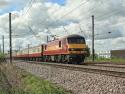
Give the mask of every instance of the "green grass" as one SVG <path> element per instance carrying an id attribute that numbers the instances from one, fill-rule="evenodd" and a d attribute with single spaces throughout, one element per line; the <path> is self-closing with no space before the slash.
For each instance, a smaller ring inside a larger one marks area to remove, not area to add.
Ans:
<path id="1" fill-rule="evenodd" d="M 120 63 L 125 63 L 125 59 L 121 58 L 112 58 L 110 59 L 109 60 L 109 62 Z M 107 61 L 108 61 L 108 60 L 107 60 Z"/>
<path id="2" fill-rule="evenodd" d="M 9 79 L 9 81 L 13 81 L 12 85 L 11 83 L 12 87 L 9 87 L 4 84 L 6 84 L 5 75 L 4 77 L 1 71 L 0 72 L 0 94 L 71 94 L 71 92 L 67 91 L 63 88 L 56 85 L 50 82 L 35 76 L 29 73 L 14 66 L 10 64 L 1 64 L 0 67 L 1 70 L 5 72 L 4 73 L 7 75 L 7 79 Z"/>
<path id="3" fill-rule="evenodd" d="M 5 54 L 1 53 L 0 54 L 0 63 L 5 62 L 6 62 L 5 59 Z"/>
<path id="4" fill-rule="evenodd" d="M 41 80 L 41 79 L 30 74 L 26 75 L 28 74 L 23 75 L 24 77 L 23 76 L 23 81 L 25 85 L 25 90 L 29 92 L 31 94 L 70 94 L 63 89 L 64 88 L 58 87 L 50 82 L 49 81 Z"/>
<path id="5" fill-rule="evenodd" d="M 98 58 L 96 56 L 95 61 L 96 62 L 107 62 L 120 63 L 125 63 L 125 59 L 123 58 L 100 58 L 102 57 Z M 87 61 L 92 61 L 92 58 L 88 58 Z"/>

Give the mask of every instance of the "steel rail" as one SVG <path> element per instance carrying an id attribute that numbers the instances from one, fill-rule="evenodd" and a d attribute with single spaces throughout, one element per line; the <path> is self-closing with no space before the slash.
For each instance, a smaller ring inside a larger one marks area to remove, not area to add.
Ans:
<path id="1" fill-rule="evenodd" d="M 83 65 L 86 66 L 92 66 L 103 67 L 116 68 L 118 68 L 125 69 L 125 66 L 117 66 L 112 64 L 111 66 L 111 64 L 107 65 L 103 65 L 99 64 L 98 65 L 96 64 L 93 64 L 89 65 Z"/>

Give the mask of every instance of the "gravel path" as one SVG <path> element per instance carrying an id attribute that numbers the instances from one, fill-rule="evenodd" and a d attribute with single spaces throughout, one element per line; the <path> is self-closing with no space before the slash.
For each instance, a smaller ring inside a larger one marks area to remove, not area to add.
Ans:
<path id="1" fill-rule="evenodd" d="M 76 94 L 125 94 L 125 78 L 114 77 L 98 74 L 88 73 L 79 71 L 75 71 L 66 69 L 57 68 L 49 66 L 34 64 L 25 63 L 21 62 L 22 63 L 16 63 L 17 66 L 35 75 L 45 79 L 51 81 L 56 84 L 62 86 L 68 90 L 70 90 L 74 92 Z"/>

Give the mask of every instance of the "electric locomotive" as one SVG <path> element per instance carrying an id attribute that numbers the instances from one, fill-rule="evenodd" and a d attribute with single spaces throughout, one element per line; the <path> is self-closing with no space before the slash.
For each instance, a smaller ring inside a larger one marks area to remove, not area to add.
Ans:
<path id="1" fill-rule="evenodd" d="M 45 61 L 61 62 L 66 63 L 74 63 L 81 64 L 79 63 L 84 62 L 85 57 L 88 57 L 90 54 L 88 46 L 86 44 L 85 38 L 83 36 L 77 35 L 70 35 L 66 37 L 65 38 L 59 39 L 49 42 L 46 46 L 43 52 L 44 60 Z"/>

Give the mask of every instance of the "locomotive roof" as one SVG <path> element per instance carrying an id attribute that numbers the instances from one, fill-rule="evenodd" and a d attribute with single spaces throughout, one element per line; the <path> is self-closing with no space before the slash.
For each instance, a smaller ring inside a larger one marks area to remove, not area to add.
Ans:
<path id="1" fill-rule="evenodd" d="M 51 44 L 58 41 L 68 38 L 76 38 L 74 37 L 78 38 L 76 37 L 85 38 L 83 36 L 76 34 L 71 34 L 73 35 L 69 35 L 61 38 L 58 38 L 54 40 L 49 41 L 47 44 Z"/>
<path id="2" fill-rule="evenodd" d="M 83 36 L 75 34 L 71 35 L 70 35 L 65 38 L 76 37 L 80 37 L 85 38 Z"/>

